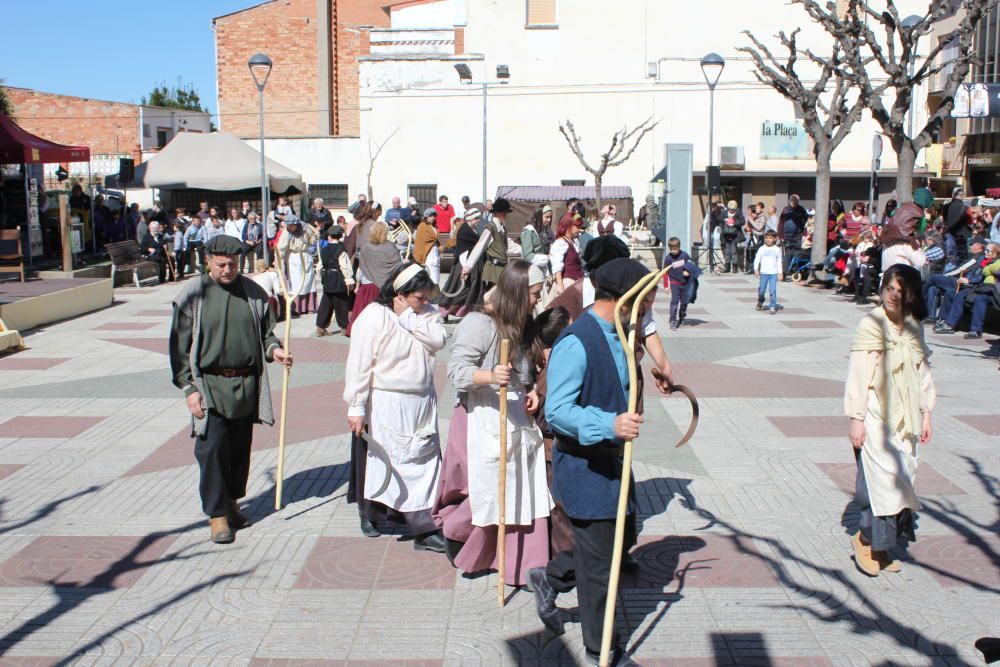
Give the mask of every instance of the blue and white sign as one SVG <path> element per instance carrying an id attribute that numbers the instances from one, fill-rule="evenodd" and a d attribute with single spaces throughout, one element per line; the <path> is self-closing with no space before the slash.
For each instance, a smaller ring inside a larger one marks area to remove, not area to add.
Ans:
<path id="1" fill-rule="evenodd" d="M 813 158 L 812 144 L 805 130 L 802 122 L 794 120 L 792 121 L 764 121 L 762 124 L 760 140 L 760 159 L 809 159 Z"/>

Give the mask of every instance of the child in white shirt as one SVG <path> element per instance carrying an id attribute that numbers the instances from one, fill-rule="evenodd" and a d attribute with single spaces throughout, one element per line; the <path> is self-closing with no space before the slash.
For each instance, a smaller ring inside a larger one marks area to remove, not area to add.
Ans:
<path id="1" fill-rule="evenodd" d="M 769 310 L 771 314 L 776 314 L 778 306 L 776 296 L 777 283 L 783 279 L 783 271 L 782 250 L 780 246 L 776 245 L 777 235 L 775 231 L 768 229 L 764 237 L 764 246 L 759 249 L 754 260 L 754 268 L 755 274 L 759 279 L 757 310 L 762 310 L 766 291 L 770 296 Z"/>

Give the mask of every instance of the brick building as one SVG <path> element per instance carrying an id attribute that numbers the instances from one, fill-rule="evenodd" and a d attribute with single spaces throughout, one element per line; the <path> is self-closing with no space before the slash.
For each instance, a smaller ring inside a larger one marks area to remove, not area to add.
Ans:
<path id="1" fill-rule="evenodd" d="M 211 128 L 211 115 L 206 112 L 196 112 L 64 95 L 14 87 L 5 87 L 18 125 L 32 133 L 58 143 L 89 147 L 91 154 L 90 169 L 85 163 L 69 165 L 71 173 L 83 175 L 90 172 L 98 176 L 117 172 L 119 157 L 132 157 L 138 163 L 166 144 L 179 132 L 209 132 Z M 57 165 L 46 165 L 46 175 L 51 175 Z"/>
<path id="2" fill-rule="evenodd" d="M 385 0 L 270 0 L 254 6 L 213 19 L 216 44 L 219 128 L 245 138 L 258 137 L 258 93 L 247 65 L 249 58 L 258 51 L 267 54 L 274 63 L 265 92 L 265 136 L 277 137 L 360 136 L 358 58 L 368 51 L 368 34 L 361 26 L 388 27 L 390 17 L 383 7 Z"/>

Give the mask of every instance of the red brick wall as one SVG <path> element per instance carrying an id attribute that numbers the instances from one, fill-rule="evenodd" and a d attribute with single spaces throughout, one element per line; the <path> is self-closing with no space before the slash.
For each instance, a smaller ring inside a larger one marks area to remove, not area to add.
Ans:
<path id="1" fill-rule="evenodd" d="M 215 20 L 218 92 L 220 128 L 243 137 L 256 137 L 258 133 L 258 94 L 246 64 L 250 56 L 259 51 L 270 56 L 274 64 L 265 92 L 265 131 L 268 136 L 314 136 L 321 133 L 320 110 L 331 110 L 331 132 L 336 135 L 357 136 L 360 132 L 358 57 L 364 49 L 357 25 L 389 26 L 389 16 L 382 8 L 387 0 L 275 0 Z M 317 36 L 317 2 L 329 2 L 331 27 L 330 99 L 319 99 Z"/>
<path id="2" fill-rule="evenodd" d="M 265 90 L 265 131 L 267 136 L 311 136 L 319 134 L 320 126 L 318 109 L 328 108 L 329 101 L 319 99 L 316 41 L 316 0 L 275 0 L 237 13 L 219 18 L 215 20 L 219 117 L 220 129 L 245 137 L 257 137 L 259 133 L 258 106 L 258 92 L 247 65 L 248 58 L 259 51 L 267 54 L 274 63 Z"/>
<path id="3" fill-rule="evenodd" d="M 141 157 L 139 141 L 139 107 L 135 105 L 54 94 L 19 88 L 7 87 L 6 92 L 13 105 L 16 123 L 26 130 L 45 139 L 63 144 L 88 146 L 93 153 L 132 153 L 137 160 Z"/>

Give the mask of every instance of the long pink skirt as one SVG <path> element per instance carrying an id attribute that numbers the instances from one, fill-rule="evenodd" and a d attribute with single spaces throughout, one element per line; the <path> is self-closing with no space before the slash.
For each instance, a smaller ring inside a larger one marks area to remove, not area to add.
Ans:
<path id="1" fill-rule="evenodd" d="M 350 336 L 354 322 L 366 306 L 375 301 L 379 296 L 380 290 L 375 284 L 369 283 L 359 285 L 356 292 L 354 304 L 351 314 L 350 320 L 345 335 Z"/>
<path id="2" fill-rule="evenodd" d="M 432 511 L 436 523 L 446 538 L 465 543 L 453 562 L 463 572 L 474 573 L 497 568 L 497 525 L 480 527 L 472 525 L 472 512 L 469 500 L 467 465 L 467 410 L 461 403 L 455 407 L 452 416 L 435 505 Z M 549 560 L 549 539 L 548 518 L 536 518 L 532 526 L 506 526 L 505 583 L 512 586 L 525 585 L 529 569 L 545 566 Z"/>

